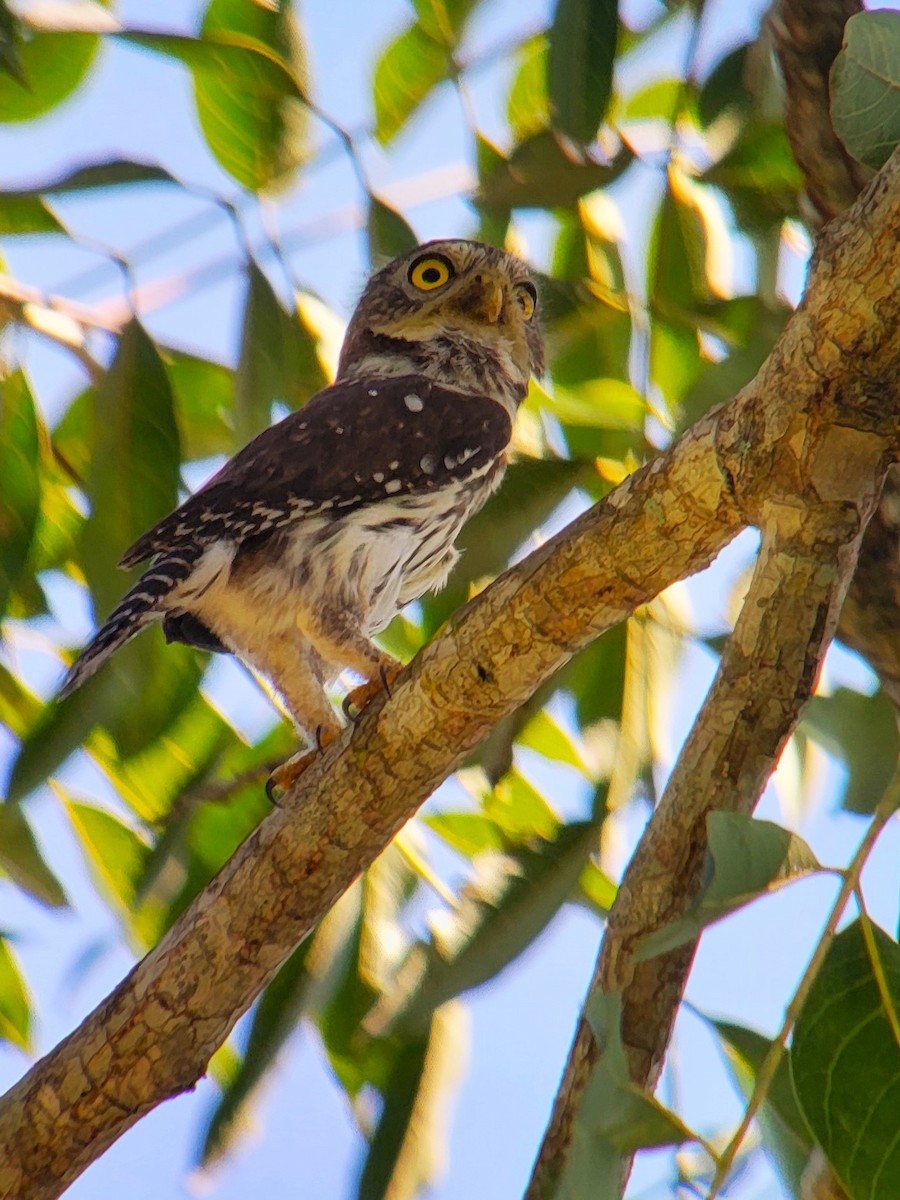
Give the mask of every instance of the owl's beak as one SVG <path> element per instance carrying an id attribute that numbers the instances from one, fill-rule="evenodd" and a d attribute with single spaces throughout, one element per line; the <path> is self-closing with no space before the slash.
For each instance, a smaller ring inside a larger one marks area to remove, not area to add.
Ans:
<path id="1" fill-rule="evenodd" d="M 459 298 L 459 305 L 468 314 L 478 320 L 491 325 L 497 325 L 504 308 L 505 296 L 503 284 L 486 271 L 475 276 L 471 284 Z"/>

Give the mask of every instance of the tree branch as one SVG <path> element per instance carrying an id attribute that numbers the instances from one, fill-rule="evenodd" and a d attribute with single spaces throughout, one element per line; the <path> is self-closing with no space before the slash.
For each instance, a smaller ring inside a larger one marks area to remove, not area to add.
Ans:
<path id="1" fill-rule="evenodd" d="M 786 87 L 785 124 L 795 157 L 804 173 L 810 206 L 808 221 L 814 228 L 845 210 L 872 176 L 871 170 L 850 157 L 834 132 L 830 117 L 830 67 L 842 44 L 843 27 L 850 17 L 864 9 L 860 0 L 775 0 L 768 17 Z M 837 636 L 867 660 L 880 678 L 885 692 L 900 711 L 900 469 L 888 474 L 878 512 L 869 524 L 860 554 L 859 563 L 841 615 Z"/>
<path id="2" fill-rule="evenodd" d="M 0 1195 L 35 1200 L 56 1197 L 120 1135 L 162 1100 L 193 1087 L 212 1053 L 293 949 L 439 783 L 496 723 L 588 642 L 671 583 L 707 565 L 744 524 L 739 506 L 766 492 L 769 474 L 807 471 L 829 510 L 847 503 L 833 464 L 856 481 L 868 470 L 871 483 L 888 443 L 897 448 L 881 429 L 891 405 L 885 397 L 865 409 L 866 431 L 845 387 L 863 369 L 865 379 L 895 378 L 884 374 L 890 338 L 897 354 L 896 248 L 889 239 L 900 218 L 900 160 L 898 154 L 826 246 L 807 296 L 758 377 L 733 403 L 703 419 L 674 445 L 464 608 L 446 633 L 422 652 L 397 683 L 391 701 L 376 701 L 303 777 L 301 788 L 264 821 L 161 941 L 96 1010 L 0 1100 Z M 816 404 L 825 393 L 845 426 L 815 420 Z M 794 508 L 802 529 L 805 495 L 779 518 L 779 531 Z"/>
<path id="3" fill-rule="evenodd" d="M 900 261 L 896 231 L 900 217 L 900 155 L 900 150 L 843 221 L 833 223 L 821 238 L 805 299 L 752 385 L 720 413 L 716 448 L 746 521 L 758 525 L 764 537 L 751 586 L 708 697 L 682 751 L 662 799 L 628 867 L 610 916 L 589 993 L 623 992 L 622 1033 L 634 1082 L 651 1089 L 657 1079 L 697 943 L 637 964 L 632 957 L 639 939 L 681 915 L 699 889 L 706 845 L 706 816 L 715 809 L 751 812 L 814 685 L 887 470 L 900 452 L 900 304 L 890 298 Z M 599 1053 L 589 1024 L 581 1019 L 526 1198 L 532 1200 L 550 1198 L 563 1171 L 579 1102 Z M 630 1169 L 631 1156 L 622 1156 L 623 1183 Z"/>

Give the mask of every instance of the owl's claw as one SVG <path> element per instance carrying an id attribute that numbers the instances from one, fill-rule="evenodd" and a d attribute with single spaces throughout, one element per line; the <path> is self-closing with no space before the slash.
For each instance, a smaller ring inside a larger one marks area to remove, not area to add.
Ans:
<path id="1" fill-rule="evenodd" d="M 316 747 L 293 756 L 273 769 L 265 784 L 265 791 L 270 803 L 277 806 L 282 795 L 292 788 L 303 773 L 311 766 L 323 749 L 333 741 L 337 735 L 337 731 L 327 729 L 320 725 L 316 731 Z"/>
<path id="2" fill-rule="evenodd" d="M 345 697 L 342 704 L 342 710 L 346 719 L 352 722 L 358 720 L 362 711 L 368 703 L 383 691 L 390 699 L 392 686 L 403 668 L 399 665 L 381 665 L 378 677 L 363 684 L 349 692 Z"/>

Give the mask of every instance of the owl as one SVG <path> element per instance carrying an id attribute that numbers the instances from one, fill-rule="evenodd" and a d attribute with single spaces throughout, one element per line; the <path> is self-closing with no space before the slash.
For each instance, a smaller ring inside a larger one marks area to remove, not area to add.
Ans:
<path id="1" fill-rule="evenodd" d="M 400 665 L 372 640 L 407 603 L 444 584 L 459 555 L 453 544 L 465 521 L 484 504 L 503 478 L 514 418 L 532 375 L 542 373 L 544 355 L 536 288 L 526 264 L 509 253 L 470 240 L 433 241 L 391 262 L 371 277 L 349 322 L 335 380 L 300 409 L 258 435 L 194 494 L 139 539 L 121 558 L 121 567 L 149 564 L 73 665 L 59 694 L 63 698 L 91 676 L 114 651 L 151 623 L 160 622 L 167 640 L 234 655 L 272 683 L 311 751 L 284 763 L 273 775 L 269 787 L 286 788 L 343 725 L 327 693 L 332 680 L 347 667 L 365 681 L 350 697 L 356 709 L 393 680 Z"/>

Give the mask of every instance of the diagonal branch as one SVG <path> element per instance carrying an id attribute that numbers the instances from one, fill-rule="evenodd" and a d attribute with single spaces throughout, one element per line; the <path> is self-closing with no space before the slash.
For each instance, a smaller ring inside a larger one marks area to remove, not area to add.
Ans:
<path id="1" fill-rule="evenodd" d="M 885 234 L 900 224 L 900 154 L 828 243 L 807 295 L 759 376 L 732 404 L 703 419 L 667 451 L 465 607 L 444 635 L 425 649 L 400 679 L 389 702 L 379 701 L 303 775 L 302 788 L 261 824 L 159 944 L 76 1030 L 40 1062 L 0 1101 L 0 1195 L 31 1200 L 55 1198 L 120 1135 L 161 1101 L 194 1086 L 212 1053 L 293 949 L 439 783 L 488 732 L 580 648 L 668 585 L 708 564 L 745 521 L 735 500 L 763 493 L 773 470 L 791 475 L 794 454 L 831 506 L 844 504 L 832 453 L 850 461 L 854 479 L 868 469 L 871 479 L 900 434 L 883 432 L 885 404 L 866 406 L 863 420 L 840 390 L 863 362 L 871 379 L 881 378 L 888 356 L 885 340 L 895 336 L 900 297 L 886 281 L 896 249 Z M 810 415 L 826 387 L 834 402 L 821 420 Z M 849 425 L 828 424 L 836 411 Z"/>
<path id="2" fill-rule="evenodd" d="M 637 964 L 632 957 L 639 938 L 681 916 L 700 886 L 706 842 L 706 816 L 715 809 L 751 813 L 812 689 L 836 624 L 867 524 L 875 508 L 887 470 L 900 453 L 900 347 L 898 305 L 888 299 L 900 262 L 897 228 L 900 217 L 900 155 L 900 150 L 842 222 L 835 222 L 821 239 L 804 303 L 753 384 L 719 415 L 717 450 L 745 519 L 762 529 L 762 545 L 751 585 L 711 690 L 679 758 L 661 802 L 628 867 L 610 916 L 589 994 L 617 991 L 623 995 L 622 1033 L 634 1082 L 652 1089 L 657 1079 L 697 943 Z M 542 1200 L 555 1194 L 565 1166 L 579 1103 L 599 1052 L 588 1022 L 581 1019 L 526 1198 Z M 846 271 L 866 241 L 886 254 L 851 280 Z M 790 348 L 802 365 L 798 392 L 779 391 L 777 379 L 790 369 L 784 353 Z M 835 321 L 840 294 L 850 324 Z M 630 1170 L 631 1155 L 621 1156 L 623 1185 Z M 795 341 L 799 321 L 805 333 Z"/>

